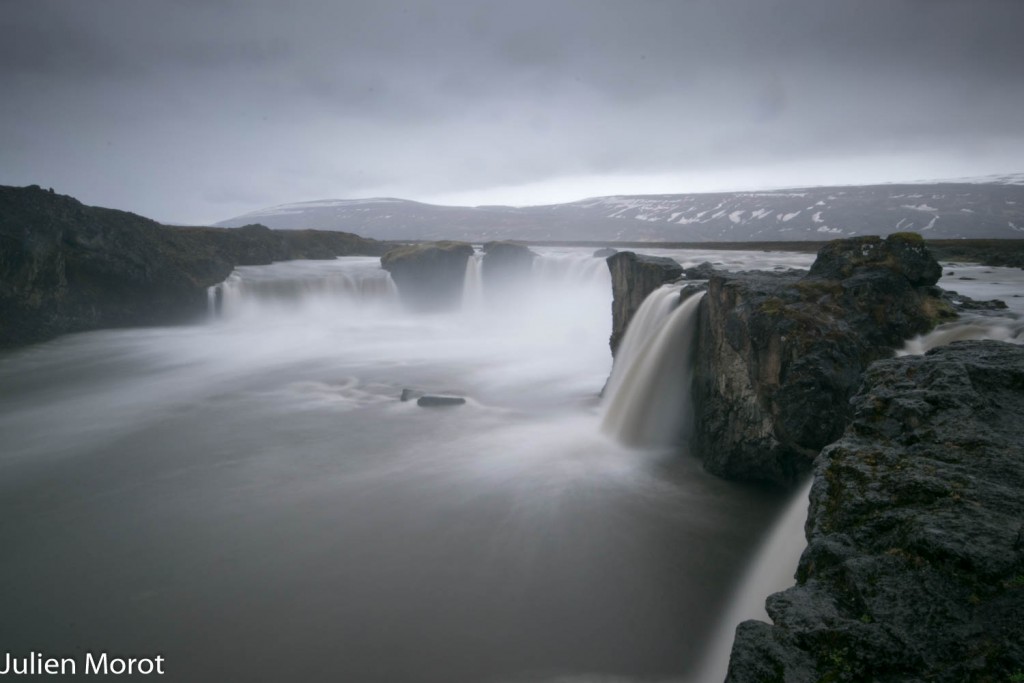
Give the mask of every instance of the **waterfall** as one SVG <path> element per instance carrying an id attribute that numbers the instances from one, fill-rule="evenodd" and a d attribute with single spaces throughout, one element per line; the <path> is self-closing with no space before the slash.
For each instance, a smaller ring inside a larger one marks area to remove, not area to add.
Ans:
<path id="1" fill-rule="evenodd" d="M 483 255 L 479 253 L 475 253 L 467 260 L 463 286 L 463 308 L 469 310 L 482 308 L 484 299 L 482 276 Z"/>
<path id="2" fill-rule="evenodd" d="M 610 287 L 610 273 L 605 259 L 586 254 L 574 253 L 546 253 L 538 256 L 533 263 L 533 270 L 537 280 L 546 284 L 587 286 L 592 285 L 606 288 Z"/>
<path id="3" fill-rule="evenodd" d="M 380 268 L 377 260 L 355 258 L 321 262 L 299 261 L 278 263 L 259 267 L 240 266 L 223 282 L 208 288 L 208 305 L 213 317 L 233 316 L 248 308 L 260 309 L 274 307 L 294 308 L 316 302 L 325 302 L 330 305 L 393 304 L 397 299 L 397 290 L 389 274 Z"/>
<path id="4" fill-rule="evenodd" d="M 809 479 L 793 497 L 754 557 L 739 585 L 739 589 L 718 625 L 696 680 L 700 682 L 721 681 L 725 679 L 736 628 L 742 622 L 751 619 L 770 622 L 764 605 L 768 596 L 794 585 L 797 566 L 806 543 L 804 528 L 808 516 L 809 496 L 813 479 Z"/>
<path id="5" fill-rule="evenodd" d="M 677 304 L 679 287 L 661 287 L 646 298 L 629 326 L 606 391 L 602 429 L 624 443 L 639 446 L 662 446 L 677 443 L 689 426 L 689 415 L 692 411 L 690 395 L 692 380 L 692 353 L 699 306 L 704 292 L 696 294 Z"/>
<path id="6" fill-rule="evenodd" d="M 999 316 L 986 316 L 978 315 L 966 316 L 958 320 L 938 326 L 927 334 L 918 336 L 909 340 L 896 352 L 896 356 L 921 355 L 934 348 L 950 344 L 956 341 L 989 339 L 1024 345 L 1024 319 L 1010 313 Z"/>

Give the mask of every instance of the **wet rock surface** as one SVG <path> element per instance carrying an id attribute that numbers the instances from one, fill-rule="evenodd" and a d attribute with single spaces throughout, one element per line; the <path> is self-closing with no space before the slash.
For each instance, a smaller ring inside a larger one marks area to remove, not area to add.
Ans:
<path id="1" fill-rule="evenodd" d="M 691 446 L 708 470 L 725 478 L 762 481 L 789 487 L 809 468 L 818 451 L 841 435 L 850 415 L 849 401 L 869 363 L 889 355 L 905 340 L 957 315 L 934 284 L 942 272 L 917 235 L 895 235 L 885 239 L 872 237 L 838 240 L 825 246 L 810 271 L 713 273 L 700 313 L 697 362 L 694 377 L 695 426 Z"/>
<path id="2" fill-rule="evenodd" d="M 472 245 L 464 242 L 442 241 L 396 247 L 390 250 L 381 257 L 382 267 L 390 272 L 404 304 L 414 310 L 425 312 L 452 310 L 461 305 L 467 260 L 475 253 Z"/>
<path id="3" fill-rule="evenodd" d="M 481 272 L 482 286 L 490 295 L 506 293 L 506 290 L 520 287 L 523 280 L 529 277 L 532 272 L 534 259 L 538 256 L 524 244 L 507 241 L 494 241 L 484 243 Z"/>
<path id="4" fill-rule="evenodd" d="M 608 257 L 607 262 L 611 275 L 613 295 L 612 310 L 613 323 L 610 344 L 613 355 L 616 351 L 629 322 L 647 296 L 664 284 L 678 279 L 683 274 L 683 268 L 671 258 L 641 255 L 628 251 L 623 251 Z"/>
<path id="5" fill-rule="evenodd" d="M 841 439 L 824 449 L 816 461 L 807 528 L 808 545 L 799 563 L 796 586 L 768 598 L 767 606 L 774 625 L 748 621 L 738 627 L 727 680 L 736 683 L 779 681 L 944 681 L 1017 681 L 1024 671 L 1024 470 L 1020 417 L 1024 412 L 1024 348 L 996 341 L 966 341 L 933 350 L 926 355 L 876 361 L 867 371 L 860 391 L 853 400 L 854 417 Z"/>
<path id="6" fill-rule="evenodd" d="M 380 254 L 384 245 L 349 234 L 312 231 L 274 231 L 259 225 L 237 229 L 168 227 L 129 212 L 83 205 L 75 199 L 33 186 L 0 188 L 0 348 L 46 340 L 63 333 L 110 327 L 168 324 L 187 321 L 205 313 L 207 306 L 206 288 L 224 280 L 236 265 L 255 265 L 296 258 L 332 258 L 345 254 Z"/>

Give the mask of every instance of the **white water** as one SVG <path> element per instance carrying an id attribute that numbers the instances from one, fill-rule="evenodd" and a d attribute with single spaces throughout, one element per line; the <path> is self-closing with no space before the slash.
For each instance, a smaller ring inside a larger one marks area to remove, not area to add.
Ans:
<path id="1" fill-rule="evenodd" d="M 640 446 L 668 446 L 680 442 L 690 424 L 692 411 L 691 396 L 693 353 L 698 311 L 703 292 L 691 296 L 664 315 L 666 303 L 679 296 L 677 291 L 659 289 L 648 296 L 650 304 L 642 319 L 637 320 L 637 329 L 622 360 L 616 362 L 624 367 L 613 375 L 606 394 L 602 430 L 626 444 Z"/>
<path id="2" fill-rule="evenodd" d="M 604 392 L 606 397 L 614 396 L 625 377 L 633 372 L 634 367 L 643 356 L 651 343 L 679 302 L 679 294 L 683 285 L 669 284 L 664 285 L 647 296 L 637 310 L 627 328 L 617 351 L 611 374 Z"/>
<path id="3" fill-rule="evenodd" d="M 469 310 L 477 310 L 483 307 L 484 301 L 484 296 L 482 276 L 482 271 L 483 255 L 478 252 L 472 255 L 467 261 L 463 287 L 463 308 Z"/>
<path id="4" fill-rule="evenodd" d="M 224 282 L 209 288 L 208 295 L 211 314 L 230 317 L 247 314 L 261 316 L 269 310 L 305 307 L 312 303 L 346 307 L 377 307 L 392 308 L 398 303 L 397 290 L 389 274 L 380 268 L 380 261 L 375 257 L 353 257 L 342 260 L 280 262 L 265 266 L 243 266 L 236 269 Z"/>
<path id="5" fill-rule="evenodd" d="M 988 339 L 1024 345 L 1024 270 L 1018 269 L 971 265 L 947 264 L 943 265 L 944 275 L 937 285 L 943 288 L 982 301 L 997 299 L 1007 304 L 1007 309 L 999 311 L 965 312 L 955 321 L 941 325 L 928 333 L 909 340 L 896 352 L 897 356 L 923 354 L 932 349 L 958 341 Z"/>

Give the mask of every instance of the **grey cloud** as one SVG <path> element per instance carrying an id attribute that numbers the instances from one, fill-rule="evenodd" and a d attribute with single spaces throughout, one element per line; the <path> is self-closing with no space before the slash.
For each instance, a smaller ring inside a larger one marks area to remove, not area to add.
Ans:
<path id="1" fill-rule="evenodd" d="M 36 0 L 9 4 L 0 18 L 0 72 L 7 102 L 0 103 L 0 182 L 52 184 L 86 199 L 177 220 L 202 220 L 285 201 L 380 192 L 418 196 L 533 182 L 572 175 L 671 172 L 878 153 L 940 149 L 987 154 L 999 140 L 1024 144 L 1019 112 L 1024 108 L 1024 43 L 1015 35 L 1024 22 L 1024 4 L 1013 0 L 615 0 L 390 2 L 266 1 Z"/>

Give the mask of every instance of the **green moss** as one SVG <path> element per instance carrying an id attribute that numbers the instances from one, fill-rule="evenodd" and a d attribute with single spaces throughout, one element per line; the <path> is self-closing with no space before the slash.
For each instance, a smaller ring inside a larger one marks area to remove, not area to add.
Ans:
<path id="1" fill-rule="evenodd" d="M 911 244 L 919 245 L 923 245 L 925 241 L 923 237 L 920 234 L 912 232 L 897 232 L 889 235 L 887 239 L 892 242 L 896 241 L 900 241 Z"/>
<path id="2" fill-rule="evenodd" d="M 1019 574 L 1015 576 L 1004 582 L 1004 586 L 1009 589 L 1024 588 L 1024 574 Z"/>
<path id="3" fill-rule="evenodd" d="M 768 315 L 779 315 L 783 313 L 786 307 L 784 302 L 780 299 L 776 297 L 771 297 L 766 299 L 759 305 L 758 309 L 760 313 Z"/>

